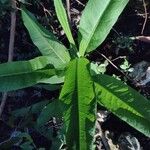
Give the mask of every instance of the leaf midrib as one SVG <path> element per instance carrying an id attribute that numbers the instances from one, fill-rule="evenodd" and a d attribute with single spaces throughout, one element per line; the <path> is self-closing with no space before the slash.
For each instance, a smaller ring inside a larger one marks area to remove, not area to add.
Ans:
<path id="1" fill-rule="evenodd" d="M 73 44 L 75 44 L 74 39 L 73 39 L 69 24 L 68 20 L 66 19 L 67 17 L 66 12 L 64 8 L 63 9 L 61 4 L 59 3 L 62 3 L 58 0 L 59 1 L 56 0 L 56 4 L 58 2 L 61 7 L 62 8 L 58 7 L 57 6 L 58 13 L 60 11 L 61 13 L 61 9 L 64 13 L 65 17 L 62 16 L 64 15 L 58 15 L 61 19 L 63 22 L 63 24 L 65 24 L 66 27 L 67 25 L 67 28 L 64 27 L 63 30 L 66 31 L 64 30 L 68 31 L 65 33 L 68 38 L 69 42 Z M 56 10 L 56 12 L 57 12 L 57 11 Z M 64 22 L 64 20 L 65 20 L 65 21 Z M 60 20 L 60 22 L 61 22 L 61 21 Z M 62 25 L 62 26 L 63 26 L 63 25 Z"/>
<path id="2" fill-rule="evenodd" d="M 24 11 L 25 14 L 29 17 L 30 21 L 30 22 L 32 25 L 34 29 L 35 27 L 35 31 L 36 29 L 40 34 L 43 39 L 47 42 L 50 48 L 51 50 L 52 48 L 52 50 L 59 59 L 64 63 L 66 63 L 66 61 L 65 61 L 61 58 L 62 57 L 58 55 L 55 51 L 53 47 L 51 47 L 47 39 L 42 36 L 44 36 L 40 31 L 38 26 L 32 21 L 30 20 L 32 20 L 28 14 Z M 24 22 L 26 22 L 25 19 Z M 33 26 L 35 25 L 36 27 Z M 59 44 L 59 43 L 58 42 L 58 44 Z"/>
<path id="3" fill-rule="evenodd" d="M 91 33 L 92 33 L 88 40 L 87 41 L 87 45 L 84 51 L 84 54 L 86 52 L 88 47 L 90 43 L 90 39 L 91 40 L 93 35 L 94 35 L 97 28 L 101 19 L 109 6 L 111 2 L 110 0 L 109 2 L 102 14 L 99 18 L 96 24 Z"/>
<path id="4" fill-rule="evenodd" d="M 115 97 L 117 99 L 118 99 L 124 104 L 134 110 L 131 112 L 134 113 L 140 117 L 144 118 L 144 115 L 138 112 L 132 107 L 130 106 L 119 98 L 119 97 L 115 95 L 117 94 L 115 94 L 109 90 L 105 87 L 101 86 L 98 82 L 97 84 L 102 88 L 100 89 L 104 89 L 104 90 L 108 92 L 106 93 L 109 93 Z M 129 111 L 131 111 L 130 108 Z"/>
<path id="5" fill-rule="evenodd" d="M 78 89 L 78 60 L 76 60 L 76 72 L 75 79 L 76 77 L 75 82 L 75 86 L 76 84 L 75 90 L 77 98 L 77 110 L 75 110 L 77 114 L 73 114 L 76 115 L 77 115 L 77 119 L 79 119 L 77 121 L 78 131 L 77 131 L 79 135 L 79 137 L 75 137 L 78 139 L 78 143 L 79 145 L 76 146 L 79 148 L 80 148 L 80 126 L 79 122 L 80 122 L 79 116 L 80 118 L 80 114 L 79 109 L 80 111 L 79 106 L 79 97 L 78 92 L 79 94 Z"/>

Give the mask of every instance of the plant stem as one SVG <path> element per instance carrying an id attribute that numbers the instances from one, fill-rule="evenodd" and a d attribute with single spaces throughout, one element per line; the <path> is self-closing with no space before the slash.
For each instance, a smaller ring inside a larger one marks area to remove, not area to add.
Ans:
<path id="1" fill-rule="evenodd" d="M 13 10 L 11 12 L 11 23 L 10 36 L 9 45 L 8 58 L 8 62 L 11 62 L 13 60 L 14 46 L 15 35 L 16 21 L 16 2 L 17 1 L 13 0 L 11 1 L 11 5 Z M 0 118 L 1 116 L 5 106 L 8 94 L 7 92 L 4 92 L 2 97 L 2 101 L 0 107 Z"/>
<path id="2" fill-rule="evenodd" d="M 81 2 L 78 0 L 75 1 L 77 2 L 81 5 L 85 7 L 85 5 Z"/>
<path id="3" fill-rule="evenodd" d="M 138 36 L 134 37 L 129 38 L 135 40 L 141 40 L 139 41 L 150 43 L 150 36 Z"/>
<path id="4" fill-rule="evenodd" d="M 12 61 L 13 60 L 14 46 L 15 35 L 16 21 L 16 4 L 15 0 L 12 0 L 12 8 L 14 9 L 11 13 L 11 25 L 10 34 L 9 49 L 8 58 L 8 62 Z"/>
<path id="5" fill-rule="evenodd" d="M 0 107 L 0 118 L 1 116 L 3 111 L 6 103 L 7 97 L 7 92 L 4 92 L 2 96 L 2 101 Z"/>
<path id="6" fill-rule="evenodd" d="M 141 34 L 143 35 L 147 21 L 148 18 L 146 5 L 145 0 L 143 0 L 143 5 L 145 13 L 145 18 L 142 29 Z"/>

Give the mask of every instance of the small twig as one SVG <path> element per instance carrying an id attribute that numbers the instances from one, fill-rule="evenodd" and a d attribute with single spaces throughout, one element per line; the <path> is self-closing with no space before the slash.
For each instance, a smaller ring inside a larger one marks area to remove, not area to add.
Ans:
<path id="1" fill-rule="evenodd" d="M 125 56 L 120 56 L 110 61 L 115 61 L 119 59 L 125 59 L 127 57 Z"/>
<path id="2" fill-rule="evenodd" d="M 53 16 L 51 14 L 48 9 L 46 9 L 42 3 L 39 4 L 42 6 L 43 10 L 44 11 L 45 15 L 47 17 L 47 14 L 51 17 Z M 47 13 L 47 14 L 46 13 Z"/>
<path id="3" fill-rule="evenodd" d="M 71 20 L 70 7 L 70 0 L 66 0 L 67 12 L 69 21 L 71 24 Z"/>
<path id="4" fill-rule="evenodd" d="M 102 57 L 106 59 L 113 67 L 120 71 L 122 71 L 113 63 L 111 63 L 113 62 L 104 55 L 100 53 L 99 53 Z"/>
<path id="5" fill-rule="evenodd" d="M 9 49 L 8 58 L 8 62 L 12 61 L 13 60 L 14 46 L 15 35 L 16 21 L 16 2 L 13 0 L 12 1 L 12 8 L 14 9 L 11 13 L 11 25 L 10 34 Z"/>
<path id="6" fill-rule="evenodd" d="M 7 97 L 7 92 L 4 92 L 2 96 L 2 98 L 0 108 L 0 117 L 1 117 L 3 110 L 4 109 Z"/>
<path id="7" fill-rule="evenodd" d="M 42 6 L 46 19 L 48 24 L 49 24 L 48 16 L 48 14 L 51 18 L 52 16 L 51 12 L 47 9 L 46 9 L 42 3 L 38 3 Z M 50 29 L 51 28 L 53 32 L 56 32 L 52 25 L 50 25 Z"/>
<path id="8" fill-rule="evenodd" d="M 145 18 L 142 29 L 141 34 L 143 35 L 147 21 L 148 17 L 147 13 L 148 15 L 147 10 L 145 0 L 143 0 L 143 4 L 145 13 Z"/>
<path id="9" fill-rule="evenodd" d="M 111 29 L 120 37 L 121 36 L 118 31 L 114 28 Z"/>
<path id="10" fill-rule="evenodd" d="M 139 13 L 135 14 L 135 16 L 139 16 L 145 18 L 145 12 L 144 14 L 142 13 Z M 147 17 L 149 14 L 150 13 L 147 13 Z M 129 15 L 132 16 L 134 15 Z"/>
<path id="11" fill-rule="evenodd" d="M 125 76 L 129 81 L 133 82 L 133 80 L 122 71 L 109 59 L 104 55 L 101 53 L 100 54 L 97 50 L 98 55 L 99 54 L 108 61 L 111 65 Z"/>
<path id="12" fill-rule="evenodd" d="M 150 43 L 150 36 L 138 36 L 134 37 L 130 37 L 130 39 L 134 40 L 138 40 L 144 42 Z"/>
<path id="13" fill-rule="evenodd" d="M 12 61 L 13 59 L 14 45 L 15 35 L 16 21 L 16 1 L 14 0 L 11 1 L 12 5 L 12 9 L 13 9 L 11 13 L 11 25 L 10 34 L 9 47 L 8 58 L 8 62 Z M 8 94 L 7 96 L 8 93 L 6 92 L 4 92 L 2 97 L 2 101 L 0 107 L 0 118 L 1 116 L 3 111 L 6 103 L 7 98 Z"/>
<path id="14" fill-rule="evenodd" d="M 75 1 L 78 2 L 80 5 L 85 6 L 83 3 L 78 0 Z"/>

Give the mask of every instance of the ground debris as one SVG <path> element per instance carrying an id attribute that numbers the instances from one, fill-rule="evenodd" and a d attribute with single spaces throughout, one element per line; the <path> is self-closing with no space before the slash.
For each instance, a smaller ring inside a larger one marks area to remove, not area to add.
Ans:
<path id="1" fill-rule="evenodd" d="M 123 133 L 125 134 L 121 134 L 118 140 L 119 149 L 122 150 L 142 150 L 142 149 L 139 142 L 137 138 L 133 136 L 129 133 Z"/>
<path id="2" fill-rule="evenodd" d="M 145 61 L 142 61 L 138 63 L 133 66 L 133 71 L 128 75 L 132 78 L 133 78 L 135 83 L 139 85 L 146 85 L 149 81 L 150 83 L 150 63 Z"/>

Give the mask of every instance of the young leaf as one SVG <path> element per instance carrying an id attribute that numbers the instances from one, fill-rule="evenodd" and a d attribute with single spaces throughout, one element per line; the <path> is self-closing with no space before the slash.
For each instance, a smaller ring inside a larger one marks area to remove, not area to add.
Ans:
<path id="1" fill-rule="evenodd" d="M 38 127 L 42 126 L 47 122 L 53 117 L 57 117 L 61 118 L 63 113 L 64 106 L 62 102 L 58 100 L 54 100 L 54 101 L 50 103 L 46 106 L 44 107 L 37 120 L 37 125 Z"/>
<path id="2" fill-rule="evenodd" d="M 25 117 L 27 115 L 32 114 L 36 114 L 40 113 L 40 111 L 50 102 L 47 100 L 43 100 L 45 101 L 41 101 L 30 106 L 21 108 L 13 111 L 12 110 L 11 115 L 12 115 L 16 118 L 21 117 Z"/>
<path id="3" fill-rule="evenodd" d="M 51 84 L 51 85 L 55 84 L 59 84 L 64 82 L 64 76 L 60 77 L 56 75 L 53 76 L 45 80 L 44 79 L 42 83 Z"/>
<path id="4" fill-rule="evenodd" d="M 122 11 L 128 2 L 130 0 L 89 0 L 87 5 L 82 15 L 79 27 L 79 40 L 80 38 L 79 45 L 79 51 L 81 56 L 83 56 L 85 52 L 89 52 L 97 48 L 105 39 L 109 33 L 113 25 L 114 25 Z"/>
<path id="5" fill-rule="evenodd" d="M 68 39 L 71 44 L 75 45 L 74 39 L 73 39 L 71 31 L 68 20 L 66 12 L 62 2 L 62 0 L 54 0 L 54 4 L 56 13 L 60 23 L 64 30 L 64 32 L 65 32 Z"/>
<path id="6" fill-rule="evenodd" d="M 74 60 L 70 62 L 65 78 L 65 83 L 61 92 L 60 97 L 59 97 L 61 101 L 67 105 L 63 115 L 65 124 L 66 126 L 66 137 L 68 149 L 74 149 L 81 150 L 92 149 L 94 131 L 95 121 L 95 116 L 96 102 L 94 98 L 93 83 L 93 82 L 90 75 L 89 70 L 90 65 L 87 59 L 83 58 L 78 58 L 80 59 L 74 59 Z"/>
<path id="7" fill-rule="evenodd" d="M 59 84 L 64 82 L 64 77 L 66 68 L 65 67 L 62 71 L 62 69 L 58 70 L 56 70 L 56 75 L 51 77 L 50 78 L 45 80 L 44 82 L 43 80 L 43 83 L 47 83 L 52 85 L 55 84 Z"/>
<path id="8" fill-rule="evenodd" d="M 140 94 L 136 91 L 130 87 L 124 84 L 120 81 L 112 77 L 105 75 L 99 75 L 94 78 L 95 82 L 96 93 L 98 102 L 104 106 L 121 119 L 128 123 L 130 125 L 144 134 L 150 137 L 150 109 L 149 111 L 150 106 L 150 102 L 146 99 Z"/>
<path id="9" fill-rule="evenodd" d="M 57 150 L 60 149 L 60 148 L 62 144 L 62 137 L 61 132 L 63 135 L 63 129 L 62 124 L 61 126 L 60 124 L 61 128 L 57 134 L 59 135 L 55 136 L 54 135 L 53 127 L 52 126 L 48 127 L 45 127 L 48 125 L 49 121 L 51 121 L 53 117 L 56 119 L 62 119 L 63 116 L 62 116 L 64 109 L 64 105 L 61 101 L 57 100 L 54 100 L 54 101 L 50 103 L 46 106 L 44 107 L 37 120 L 37 122 L 35 126 L 34 127 L 40 134 L 44 136 L 48 139 L 52 141 L 51 149 L 53 150 Z M 58 123 L 55 125 L 58 125 L 59 127 Z"/>
<path id="10" fill-rule="evenodd" d="M 56 73 L 54 67 L 49 64 L 49 58 L 46 57 L 46 56 L 42 56 L 28 61 L 22 61 L 12 62 L 8 63 L 0 64 L 0 91 L 3 92 L 15 90 L 27 87 L 32 86 L 38 83 L 41 83 L 52 76 L 54 76 Z"/>
<path id="11" fill-rule="evenodd" d="M 33 42 L 39 49 L 43 56 L 44 55 L 48 55 L 53 63 L 55 67 L 59 67 L 63 64 L 65 64 L 69 62 L 70 58 L 69 54 L 65 47 L 65 46 L 58 42 L 58 41 L 54 35 L 46 30 L 46 29 L 39 24 L 34 16 L 28 11 L 24 8 L 21 9 L 21 10 L 23 22 L 27 29 Z"/>

